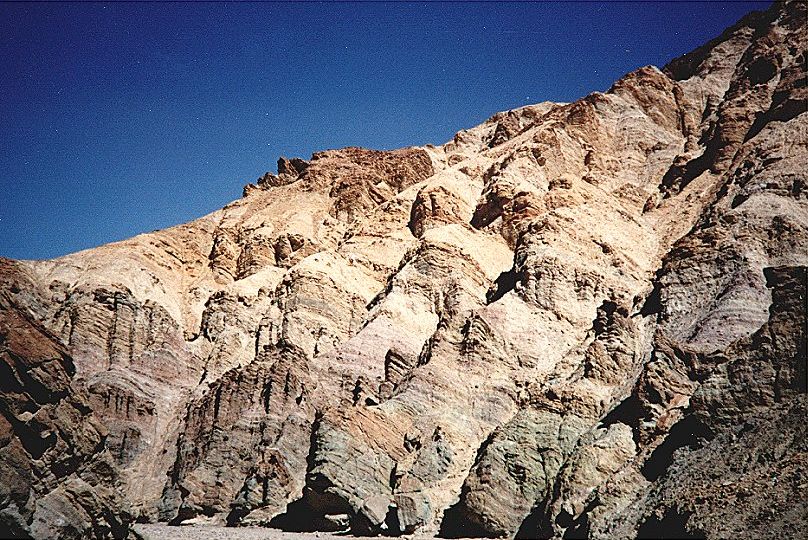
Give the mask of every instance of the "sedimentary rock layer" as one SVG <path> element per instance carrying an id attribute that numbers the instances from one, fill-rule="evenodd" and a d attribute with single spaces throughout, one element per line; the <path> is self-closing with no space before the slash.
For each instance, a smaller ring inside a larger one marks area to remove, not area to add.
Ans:
<path id="1" fill-rule="evenodd" d="M 395 535 L 630 538 L 665 534 L 717 537 L 806 536 L 806 272 L 808 264 L 808 137 L 805 3 L 785 2 L 746 17 L 706 45 L 662 68 L 646 66 L 572 104 L 543 103 L 501 113 L 444 144 L 382 152 L 352 148 L 315 153 L 309 160 L 280 158 L 277 169 L 244 188 L 244 197 L 197 221 L 49 261 L 4 262 L 2 269 L 3 360 L 15 374 L 0 401 L 6 424 L 0 454 L 26 477 L 2 482 L 0 520 L 40 538 L 50 534 L 56 507 L 75 530 L 103 536 L 125 528 L 130 514 L 142 521 L 195 522 Z M 70 460 L 70 471 L 55 466 L 59 459 Z"/>
<path id="2" fill-rule="evenodd" d="M 119 489 L 117 468 L 107 446 L 107 432 L 90 410 L 87 397 L 70 386 L 75 367 L 72 359 L 55 337 L 9 300 L 5 290 L 0 295 L 0 479 L 0 536 L 7 538 L 119 538 L 125 536 L 131 518 Z M 23 267 L 3 260 L 0 264 L 5 282 L 13 292 L 31 291 L 31 284 Z"/>

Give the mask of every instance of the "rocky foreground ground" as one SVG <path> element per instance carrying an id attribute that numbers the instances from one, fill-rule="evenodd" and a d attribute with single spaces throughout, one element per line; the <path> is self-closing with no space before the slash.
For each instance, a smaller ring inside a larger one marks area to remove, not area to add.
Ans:
<path id="1" fill-rule="evenodd" d="M 286 532 L 276 529 L 261 527 L 233 527 L 211 526 L 171 526 L 164 524 L 137 524 L 132 527 L 134 531 L 142 536 L 144 540 L 224 540 L 228 539 L 241 540 L 344 540 L 347 536 L 321 532 L 303 533 Z M 389 537 L 375 536 L 373 540 L 388 540 Z M 370 540 L 365 538 L 350 536 L 351 540 Z"/>
<path id="2" fill-rule="evenodd" d="M 308 159 L 280 159 L 278 169 L 246 187 L 242 199 L 190 223 L 48 261 L 0 260 L 0 524 L 8 534 L 38 538 L 124 537 L 133 522 L 187 523 L 194 528 L 136 525 L 148 537 L 215 537 L 223 531 L 202 526 L 258 525 L 299 532 L 465 537 L 592 538 L 681 537 L 740 538 L 808 538 L 808 438 L 806 434 L 806 358 L 808 266 L 808 109 L 806 3 L 791 0 L 746 17 L 719 37 L 660 69 L 649 65 L 628 74 L 607 90 L 569 104 L 543 103 L 498 114 L 443 145 L 380 151 L 352 148 L 319 152 Z M 224 537 L 283 538 L 282 532 L 229 529 Z"/>

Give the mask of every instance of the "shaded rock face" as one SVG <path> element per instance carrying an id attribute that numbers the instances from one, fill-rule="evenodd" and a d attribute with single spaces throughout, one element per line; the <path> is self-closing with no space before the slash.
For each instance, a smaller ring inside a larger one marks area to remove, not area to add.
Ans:
<path id="1" fill-rule="evenodd" d="M 3 537 L 22 538 L 125 538 L 131 517 L 119 490 L 118 477 L 112 456 L 106 446 L 107 433 L 90 409 L 88 397 L 70 387 L 75 371 L 73 361 L 54 336 L 34 321 L 3 292 L 0 296 L 0 478 L 0 533 Z M 24 272 L 14 263 L 1 260 L 5 284 L 13 288 L 29 285 Z"/>
<path id="2" fill-rule="evenodd" d="M 438 146 L 382 151 L 348 148 L 317 153 L 308 161 L 284 158 L 239 200 L 194 222 L 49 261 L 7 262 L 0 268 L 6 335 L 0 347 L 13 384 L 3 391 L 2 461 L 10 472 L 0 484 L 0 521 L 17 532 L 46 536 L 60 526 L 85 535 L 107 536 L 125 532 L 129 513 L 142 521 L 269 525 L 297 531 L 350 531 L 360 534 L 575 538 L 807 536 L 805 511 L 806 271 L 808 264 L 808 178 L 805 4 L 787 1 L 746 17 L 708 44 L 663 68 L 643 67 L 617 81 L 611 89 L 569 104 L 542 103 L 502 113 Z"/>

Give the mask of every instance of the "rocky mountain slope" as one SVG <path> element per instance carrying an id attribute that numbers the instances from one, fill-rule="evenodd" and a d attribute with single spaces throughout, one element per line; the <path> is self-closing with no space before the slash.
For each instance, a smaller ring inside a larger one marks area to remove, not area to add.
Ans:
<path id="1" fill-rule="evenodd" d="M 610 89 L 569 104 L 544 103 L 501 113 L 443 145 L 385 151 L 350 148 L 315 153 L 309 161 L 283 159 L 235 202 L 194 222 L 48 261 L 4 261 L 0 269 L 0 425 L 0 524 L 22 536 L 122 536 L 131 520 L 240 525 L 259 524 L 293 530 L 351 531 L 356 534 L 591 538 L 808 536 L 808 443 L 806 439 L 806 299 L 808 295 L 808 110 L 806 4 L 794 0 L 748 16 L 713 41 L 661 69 L 650 66 L 629 73 Z"/>

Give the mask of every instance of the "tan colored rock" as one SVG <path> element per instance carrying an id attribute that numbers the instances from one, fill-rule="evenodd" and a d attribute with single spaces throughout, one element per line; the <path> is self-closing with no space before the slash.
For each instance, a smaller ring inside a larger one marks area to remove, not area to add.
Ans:
<path id="1" fill-rule="evenodd" d="M 75 455 L 110 455 L 135 518 L 176 523 L 266 525 L 298 531 L 350 531 L 361 534 L 629 538 L 671 527 L 676 534 L 727 537 L 766 531 L 763 503 L 746 513 L 744 497 L 776 501 L 778 534 L 799 536 L 807 525 L 793 498 L 806 459 L 798 427 L 789 427 L 805 401 L 804 278 L 808 257 L 808 163 L 805 73 L 806 6 L 793 0 L 745 18 L 717 39 L 661 69 L 646 66 L 624 76 L 608 90 L 569 104 L 542 103 L 498 114 L 442 145 L 387 151 L 347 148 L 316 153 L 308 161 L 284 158 L 240 199 L 194 222 L 52 260 L 9 263 L 0 268 L 2 297 L 75 362 L 76 372 L 50 391 L 79 395 L 108 433 L 100 450 L 81 448 Z M 120 504 L 93 479 L 79 475 L 38 486 L 40 511 L 0 498 L 0 519 L 16 524 L 37 512 L 40 537 L 61 518 L 82 525 L 94 511 Z M 745 465 L 738 477 L 727 451 L 758 461 L 776 450 L 784 463 L 785 483 L 764 482 L 775 465 Z M 707 464 L 732 476 L 732 487 L 713 477 L 700 486 Z M 29 426 L 37 414 L 22 407 L 8 417 Z M 2 402 L 13 408 L 26 401 L 15 393 Z M 19 445 L 8 424 L 5 449 Z M 30 463 L 15 449 L 8 462 Z M 49 442 L 51 423 L 36 431 Z M 769 425 L 788 433 L 783 442 Z"/>

